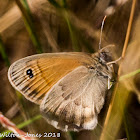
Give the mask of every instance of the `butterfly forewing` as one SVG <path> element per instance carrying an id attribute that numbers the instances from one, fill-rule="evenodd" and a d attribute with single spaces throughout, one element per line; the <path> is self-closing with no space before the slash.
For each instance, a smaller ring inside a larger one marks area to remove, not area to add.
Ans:
<path id="1" fill-rule="evenodd" d="M 92 61 L 90 56 L 88 54 L 80 53 L 55 53 L 51 54 L 47 53 L 48 54 L 43 54 L 31 56 L 22 59 L 12 64 L 8 72 L 9 81 L 10 81 L 14 88 L 15 88 L 25 96 L 25 97 L 34 102 L 40 104 L 42 100 L 47 93 L 54 84 L 67 74 L 69 73 L 79 66 L 87 64 L 89 65 Z"/>

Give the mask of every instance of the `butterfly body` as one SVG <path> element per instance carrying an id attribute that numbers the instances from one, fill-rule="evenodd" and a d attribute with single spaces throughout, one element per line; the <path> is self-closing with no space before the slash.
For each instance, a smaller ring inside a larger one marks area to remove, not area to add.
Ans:
<path id="1" fill-rule="evenodd" d="M 108 79 L 111 79 L 113 71 L 112 66 L 105 64 L 110 60 L 109 56 L 104 50 L 100 50 L 102 51 L 92 54 L 84 53 L 80 52 L 74 53 L 52 53 L 40 54 L 27 57 L 19 60 L 10 66 L 8 73 L 9 80 L 13 86 L 15 88 L 24 95 L 27 99 L 40 105 L 40 109 L 42 113 L 45 117 L 47 121 L 55 127 L 64 131 L 72 130 L 73 131 L 77 131 L 85 129 L 94 129 L 97 124 L 97 117 L 104 103 L 105 97 L 106 92 L 108 88 Z"/>

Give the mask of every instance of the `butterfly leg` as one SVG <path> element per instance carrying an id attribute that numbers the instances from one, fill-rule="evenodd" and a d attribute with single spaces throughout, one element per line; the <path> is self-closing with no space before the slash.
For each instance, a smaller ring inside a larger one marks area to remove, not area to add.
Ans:
<path id="1" fill-rule="evenodd" d="M 115 65 L 118 61 L 122 60 L 122 57 L 119 57 L 117 60 L 113 61 L 107 63 L 107 65 L 114 64 L 115 62 Z"/>

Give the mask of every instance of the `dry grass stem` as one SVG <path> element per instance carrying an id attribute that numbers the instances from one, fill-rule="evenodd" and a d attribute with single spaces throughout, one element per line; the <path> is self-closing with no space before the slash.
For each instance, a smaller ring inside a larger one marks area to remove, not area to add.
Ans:
<path id="1" fill-rule="evenodd" d="M 125 55 L 128 44 L 129 39 L 132 26 L 132 25 L 134 14 L 136 4 L 136 0 L 133 0 L 131 10 L 129 21 L 127 31 L 124 45 L 121 57 L 122 57 L 122 60 L 125 56 Z M 105 133 L 105 132 L 107 129 L 111 114 L 112 109 L 114 104 L 114 102 L 116 95 L 118 87 L 118 83 L 117 82 L 112 96 L 112 98 L 111 103 L 110 103 L 106 118 L 104 124 L 104 128 L 101 135 L 100 140 L 106 140 Z M 119 79 L 121 72 L 121 63 L 118 70 L 118 79 Z M 113 125 L 115 125 L 114 123 Z"/>

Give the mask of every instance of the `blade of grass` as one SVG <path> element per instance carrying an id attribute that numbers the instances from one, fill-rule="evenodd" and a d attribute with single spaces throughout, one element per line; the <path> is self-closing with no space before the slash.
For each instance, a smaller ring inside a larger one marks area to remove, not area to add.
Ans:
<path id="1" fill-rule="evenodd" d="M 67 4 L 66 0 L 62 0 L 62 7 L 66 9 L 67 8 Z"/>
<path id="2" fill-rule="evenodd" d="M 62 15 L 64 18 L 68 26 L 68 28 L 69 30 L 72 43 L 73 50 L 76 51 L 80 51 L 80 50 L 77 39 L 76 34 L 74 27 L 71 22 L 69 18 L 69 16 L 66 8 L 67 6 L 66 1 L 65 0 L 59 1 L 62 3 L 58 3 L 54 0 L 49 0 L 50 3 L 56 8 L 57 8 L 57 9 L 61 14 L 62 12 Z"/>
<path id="3" fill-rule="evenodd" d="M 24 22 L 27 30 L 34 45 L 35 46 L 38 53 L 42 53 L 43 52 L 42 49 L 41 44 L 39 40 L 35 31 L 35 30 L 31 17 L 31 13 L 28 5 L 26 0 L 16 0 L 16 4 L 17 4 L 22 13 Z"/>
<path id="4" fill-rule="evenodd" d="M 65 10 L 67 14 L 66 19 L 64 14 L 64 17 L 65 19 L 68 25 L 68 26 L 72 40 L 73 43 L 75 43 L 73 46 L 73 50 L 80 51 L 81 51 L 80 44 L 84 45 L 85 48 L 88 52 L 93 53 L 94 51 L 92 47 L 92 45 L 90 45 L 90 43 L 85 39 L 87 38 L 83 37 L 83 33 L 82 35 L 79 29 L 80 28 L 78 28 L 73 24 L 76 23 L 72 21 L 73 18 L 70 12 L 71 11 L 67 11 Z"/>
<path id="5" fill-rule="evenodd" d="M 66 10 L 62 12 L 64 12 L 64 19 L 65 19 L 68 26 L 68 27 L 70 34 L 72 42 L 72 46 L 74 51 L 80 51 L 80 47 L 79 47 L 76 35 L 74 28 L 74 27 L 70 21 L 69 18 L 67 11 Z"/>
<path id="6" fill-rule="evenodd" d="M 22 98 L 21 93 L 17 92 L 19 91 L 14 90 L 17 97 L 16 100 L 15 98 L 16 103 L 17 101 L 20 109 L 20 112 L 22 116 L 24 119 L 25 120 L 27 120 L 27 117 L 25 113 L 25 109 L 23 108 L 23 104 L 21 102 Z M 3 58 L 5 62 L 8 67 L 10 66 L 10 62 L 4 48 L 4 44 L 0 36 L 0 52 L 2 56 L 2 58 Z"/>
<path id="7" fill-rule="evenodd" d="M 131 121 L 130 120 L 129 116 L 130 116 L 128 113 L 127 109 L 124 110 L 124 116 L 123 114 L 124 120 L 123 118 L 124 122 L 123 120 L 124 126 L 127 126 L 125 127 L 127 138 L 128 136 L 128 140 L 136 140 L 137 138 L 136 137 L 136 133 L 134 131 L 133 125 Z M 129 126 L 131 127 L 126 127 Z"/>
<path id="8" fill-rule="evenodd" d="M 10 62 L 7 55 L 5 51 L 5 48 L 3 42 L 1 38 L 1 35 L 0 37 L 0 52 L 2 57 L 5 62 L 5 64 L 9 67 L 10 66 Z"/>
<path id="9" fill-rule="evenodd" d="M 84 44 L 88 52 L 89 51 L 91 53 L 95 52 L 94 51 L 92 47 L 89 43 L 81 34 L 80 32 L 79 34 L 79 29 L 78 31 L 74 25 L 74 23 L 72 23 L 70 19 L 72 18 L 73 20 L 73 18 L 77 20 L 76 17 L 75 18 L 69 10 L 68 12 L 67 6 L 68 8 L 66 1 L 67 0 L 62 0 L 58 2 L 60 3 L 58 3 L 54 0 L 49 0 L 50 3 L 56 8 L 57 8 L 64 18 L 68 26 L 68 27 L 70 34 L 71 39 L 74 52 L 75 51 L 81 51 L 80 47 L 79 46 L 79 45 L 81 43 Z M 78 40 L 81 42 L 79 43 Z M 84 25 L 85 27 L 85 24 Z"/>
<path id="10" fill-rule="evenodd" d="M 16 126 L 20 129 L 21 129 L 30 124 L 37 120 L 42 118 L 42 116 L 40 115 L 38 115 L 26 121 L 25 122 L 18 125 Z"/>
<path id="11" fill-rule="evenodd" d="M 78 35 L 79 39 L 83 45 L 84 45 L 86 50 L 91 53 L 94 53 L 95 51 L 92 47 L 92 46 L 89 42 L 89 41 L 85 39 L 79 31 L 76 32 L 80 33 Z"/>
<path id="12" fill-rule="evenodd" d="M 54 0 L 48 0 L 54 7 L 59 8 L 63 8 L 59 5 L 61 4 L 59 4 Z"/>
<path id="13" fill-rule="evenodd" d="M 66 0 L 61 0 L 57 2 L 54 0 L 48 0 L 55 8 L 59 8 L 62 9 L 67 7 L 67 5 Z"/>
<path id="14" fill-rule="evenodd" d="M 66 132 L 65 134 L 66 140 L 74 140 L 72 136 L 71 132 Z"/>
<path id="15" fill-rule="evenodd" d="M 32 22 L 31 18 L 31 14 L 28 4 L 26 0 L 21 0 L 16 2 L 20 5 L 23 12 L 24 21 L 27 29 L 30 35 L 31 39 L 33 43 L 36 48 L 37 52 L 40 53 L 42 52 L 42 49 L 39 41 L 37 36 L 36 35 Z M 16 94 L 18 98 L 17 99 L 18 102 L 20 107 L 20 111 L 24 119 L 27 120 L 27 116 L 26 115 L 28 114 L 25 114 L 25 109 L 24 111 L 23 104 L 21 102 L 21 95 L 20 93 L 16 91 Z M 0 37 L 0 52 L 2 55 L 2 56 L 7 63 L 8 66 L 10 66 L 10 64 L 7 56 L 6 55 L 4 48 L 3 42 L 2 41 Z M 24 125 L 26 125 L 25 123 Z"/>
<path id="16" fill-rule="evenodd" d="M 119 81 L 125 80 L 127 78 L 134 76 L 139 73 L 140 73 L 140 69 L 137 70 L 124 75 L 119 78 Z"/>
<path id="17" fill-rule="evenodd" d="M 111 112 L 113 111 L 113 107 L 117 104 L 114 103 L 116 96 L 118 92 L 117 91 L 118 87 L 118 83 L 117 83 L 114 90 L 112 97 L 111 103 L 110 103 L 106 118 L 104 123 L 104 127 L 101 135 L 100 140 L 108 140 L 108 138 L 105 132 L 107 129 L 108 131 L 109 124 L 111 117 L 112 113 Z M 122 54 L 122 59 L 125 57 L 126 49 L 128 45 L 128 42 L 129 38 L 132 25 L 133 18 L 135 9 L 136 1 L 137 0 L 133 0 L 132 3 L 131 11 L 129 21 L 126 35 L 126 39 L 125 40 L 123 49 Z M 121 72 L 122 65 L 121 67 L 122 62 L 119 67 L 118 74 L 118 79 L 119 79 Z M 117 129 L 116 132 L 113 132 L 114 134 L 115 137 L 118 131 Z M 111 133 L 111 129 L 112 129 L 110 126 L 110 131 Z M 110 125 L 114 125 L 116 124 L 112 124 Z M 124 94 L 123 96 L 125 96 Z M 127 132 L 126 134 L 128 134 Z M 128 135 L 127 137 L 129 137 Z"/>
<path id="18" fill-rule="evenodd" d="M 69 12 L 68 14 L 66 7 L 67 9 L 67 5 L 66 0 L 62 0 L 62 6 L 64 10 L 62 11 L 64 16 L 64 18 L 66 22 L 67 23 L 71 38 L 72 42 L 73 50 L 76 51 L 81 51 L 79 46 L 78 39 L 76 35 L 76 30 L 72 24 L 69 18 Z"/>

